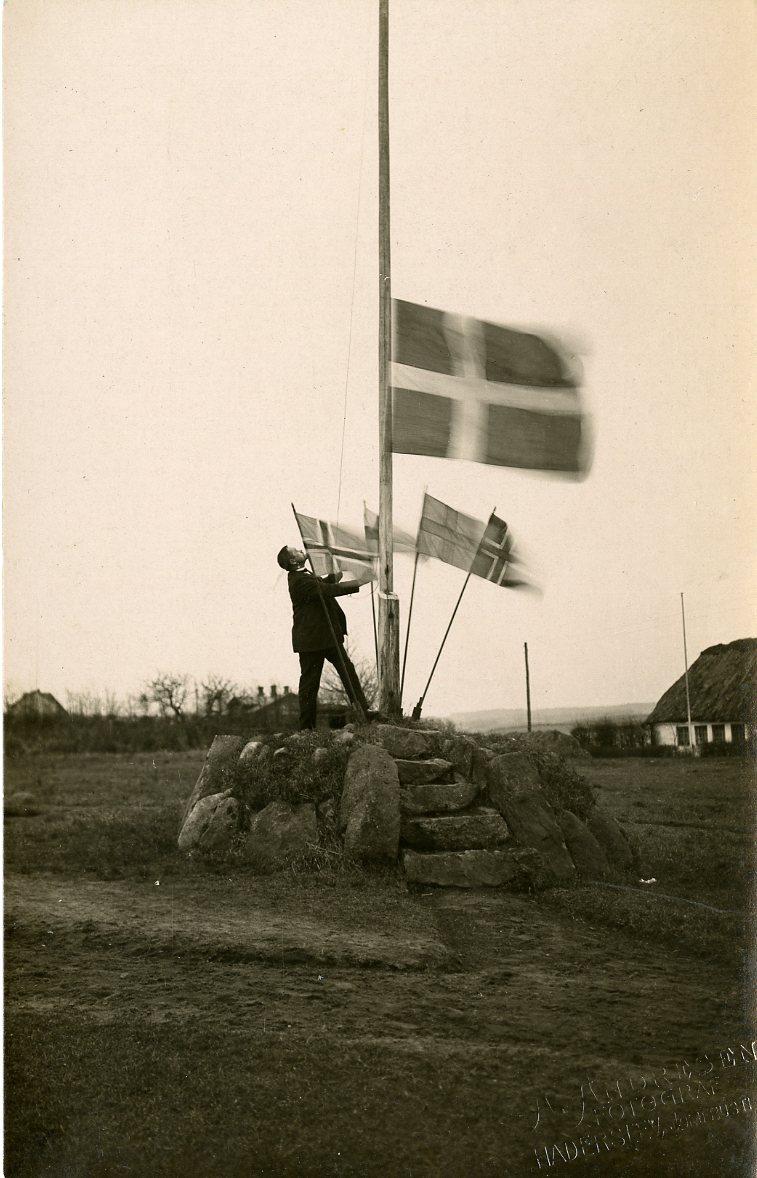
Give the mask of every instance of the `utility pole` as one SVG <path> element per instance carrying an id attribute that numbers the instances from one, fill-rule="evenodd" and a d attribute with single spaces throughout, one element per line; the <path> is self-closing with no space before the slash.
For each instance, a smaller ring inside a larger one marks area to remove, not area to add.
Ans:
<path id="1" fill-rule="evenodd" d="M 388 63 L 388 0 L 379 0 L 378 115 L 379 147 L 379 467 L 379 617 L 378 621 L 379 675 L 379 708 L 387 717 L 396 718 L 401 715 L 399 618 L 399 601 L 393 590 L 392 463 L 392 410 L 390 394 L 391 334 L 391 276 Z"/>
<path id="2" fill-rule="evenodd" d="M 532 727 L 530 685 L 529 665 L 528 654 L 528 647 L 527 642 L 524 643 L 525 663 L 526 685 L 527 715 L 527 730 L 530 734 Z"/>
<path id="3" fill-rule="evenodd" d="M 692 753 L 694 750 L 694 743 L 691 719 L 691 711 L 688 672 L 688 663 L 686 637 L 686 631 L 684 601 L 684 595 L 681 591 L 681 602 L 685 669 L 685 683 L 687 710 L 687 721 L 689 737 L 689 748 Z"/>

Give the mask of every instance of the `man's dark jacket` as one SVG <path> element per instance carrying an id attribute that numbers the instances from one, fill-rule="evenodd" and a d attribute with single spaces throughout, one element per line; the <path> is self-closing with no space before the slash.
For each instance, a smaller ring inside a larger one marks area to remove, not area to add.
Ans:
<path id="1" fill-rule="evenodd" d="M 347 632 L 346 618 L 341 608 L 334 598 L 358 592 L 361 586 L 355 584 L 339 585 L 333 575 L 320 579 L 303 569 L 288 572 L 288 586 L 293 609 L 292 645 L 295 652 L 308 652 L 327 649 L 342 641 Z M 326 616 L 326 609 L 331 620 L 331 627 Z"/>

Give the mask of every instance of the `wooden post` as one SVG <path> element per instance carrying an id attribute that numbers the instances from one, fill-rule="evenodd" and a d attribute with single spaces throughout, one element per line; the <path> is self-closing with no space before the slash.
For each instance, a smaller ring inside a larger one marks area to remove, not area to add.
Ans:
<path id="1" fill-rule="evenodd" d="M 681 601 L 683 636 L 684 657 L 685 667 L 685 683 L 687 710 L 687 722 L 689 737 L 689 750 L 692 754 L 695 752 L 694 741 L 691 718 L 690 696 L 689 689 L 688 666 L 684 602 L 684 595 L 681 591 Z"/>
<path id="2" fill-rule="evenodd" d="M 379 62 L 378 124 L 379 136 L 379 470 L 379 535 L 378 539 L 379 589 L 379 709 L 387 716 L 397 719 L 401 714 L 399 659 L 399 601 L 393 590 L 392 455 L 392 412 L 389 383 L 391 356 L 391 280 L 388 61 L 388 0 L 379 0 Z"/>
<path id="3" fill-rule="evenodd" d="M 528 654 L 528 647 L 527 642 L 524 643 L 525 661 L 526 685 L 527 713 L 527 730 L 530 734 L 532 727 L 530 685 L 529 665 Z"/>

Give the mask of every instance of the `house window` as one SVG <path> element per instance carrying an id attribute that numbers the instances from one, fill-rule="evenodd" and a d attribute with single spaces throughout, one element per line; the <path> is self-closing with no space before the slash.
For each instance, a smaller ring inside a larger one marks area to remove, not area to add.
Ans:
<path id="1" fill-rule="evenodd" d="M 708 743 L 708 730 L 707 725 L 695 725 L 694 731 L 695 733 L 695 745 L 704 745 Z"/>
<path id="2" fill-rule="evenodd" d="M 725 743 L 725 724 L 712 724 L 712 739 L 713 743 Z"/>
<path id="3" fill-rule="evenodd" d="M 731 723 L 731 736 L 733 743 L 743 744 L 745 741 L 745 725 L 742 723 Z"/>
<path id="4" fill-rule="evenodd" d="M 676 742 L 678 746 L 685 747 L 689 747 L 690 743 L 689 732 L 688 726 L 682 726 L 676 726 Z"/>

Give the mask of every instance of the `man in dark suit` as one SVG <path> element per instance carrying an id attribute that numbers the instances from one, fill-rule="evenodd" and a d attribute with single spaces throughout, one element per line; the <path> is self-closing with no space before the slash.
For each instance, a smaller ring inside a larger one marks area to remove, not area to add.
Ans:
<path id="1" fill-rule="evenodd" d="M 288 572 L 288 586 L 293 609 L 292 645 L 299 658 L 301 671 L 299 685 L 300 729 L 313 729 L 316 725 L 317 698 L 324 661 L 328 660 L 336 668 L 350 701 L 368 719 L 368 704 L 356 671 L 344 647 L 344 638 L 347 631 L 346 618 L 335 598 L 358 592 L 363 581 L 356 580 L 341 585 L 342 572 L 322 578 L 317 577 L 305 567 L 305 554 L 297 548 L 285 546 L 278 552 L 277 563 Z"/>

